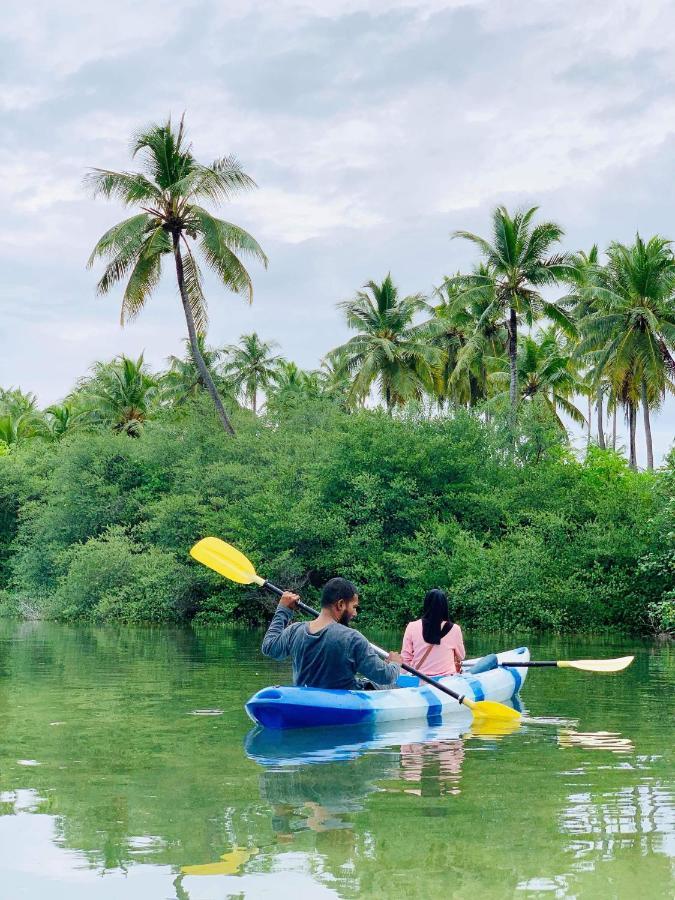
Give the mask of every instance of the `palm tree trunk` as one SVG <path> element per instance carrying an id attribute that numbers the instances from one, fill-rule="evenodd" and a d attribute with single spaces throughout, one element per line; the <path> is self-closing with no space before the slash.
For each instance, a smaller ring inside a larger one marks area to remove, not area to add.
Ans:
<path id="1" fill-rule="evenodd" d="M 588 400 L 588 428 L 587 443 L 587 447 L 590 447 L 592 435 L 592 399 L 591 394 L 589 389 Z"/>
<path id="2" fill-rule="evenodd" d="M 653 449 L 651 429 L 649 407 L 647 392 L 647 388 L 645 380 L 643 378 L 641 386 L 642 403 L 647 454 L 647 466 L 648 470 L 653 471 L 654 466 L 653 455 Z"/>
<path id="3" fill-rule="evenodd" d="M 629 464 L 632 469 L 637 469 L 636 438 L 636 416 L 637 412 L 636 407 L 632 400 L 628 400 L 628 407 L 629 441 Z"/>
<path id="4" fill-rule="evenodd" d="M 252 398 L 252 410 L 254 413 L 254 415 L 257 415 L 257 388 L 254 388 Z"/>
<path id="5" fill-rule="evenodd" d="M 601 449 L 606 449 L 606 444 L 604 435 L 603 420 L 603 395 L 601 386 L 598 384 L 596 398 L 597 421 L 598 429 L 598 444 Z"/>
<path id="6" fill-rule="evenodd" d="M 612 439 L 612 448 L 615 452 L 616 448 L 617 424 L 617 408 L 615 402 L 613 409 Z"/>
<path id="7" fill-rule="evenodd" d="M 515 308 L 511 307 L 510 312 L 508 331 L 508 344 L 510 375 L 510 399 L 512 410 L 516 410 L 518 399 L 517 353 L 517 318 Z"/>
<path id="8" fill-rule="evenodd" d="M 234 437 L 235 433 L 212 378 L 200 351 L 194 320 L 185 288 L 183 266 L 178 233 L 173 233 L 173 239 L 174 255 L 178 285 L 187 325 L 189 338 L 193 357 L 202 380 L 213 401 L 218 416 L 225 431 Z"/>

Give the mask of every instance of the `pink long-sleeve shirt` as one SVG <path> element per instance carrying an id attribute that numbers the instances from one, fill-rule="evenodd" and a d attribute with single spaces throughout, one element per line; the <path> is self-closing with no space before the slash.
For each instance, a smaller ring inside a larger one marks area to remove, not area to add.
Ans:
<path id="1" fill-rule="evenodd" d="M 466 657 L 461 628 L 456 622 L 447 634 L 441 638 L 440 645 L 433 645 L 422 666 L 418 664 L 430 646 L 423 639 L 422 619 L 410 622 L 407 626 L 404 634 L 401 654 L 404 662 L 425 674 L 435 676 L 456 674 L 458 670 L 456 657 L 460 662 Z"/>

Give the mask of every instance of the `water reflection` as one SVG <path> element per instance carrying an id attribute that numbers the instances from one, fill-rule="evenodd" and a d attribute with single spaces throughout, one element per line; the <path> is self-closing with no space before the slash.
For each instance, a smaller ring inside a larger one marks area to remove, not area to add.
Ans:
<path id="1" fill-rule="evenodd" d="M 558 732 L 558 745 L 563 748 L 582 747 L 593 750 L 607 750 L 618 754 L 631 753 L 635 749 L 633 743 L 629 738 L 625 738 L 616 732 L 601 731 L 585 733 L 563 729 Z"/>
<path id="2" fill-rule="evenodd" d="M 444 794 L 460 794 L 460 777 L 465 755 L 463 740 L 459 739 L 455 741 L 435 741 L 428 744 L 420 744 L 402 745 L 401 750 L 401 777 L 404 783 L 415 783 L 420 785 L 416 788 L 406 787 L 403 791 L 421 796 L 440 796 Z"/>
<path id="3" fill-rule="evenodd" d="M 279 840 L 289 842 L 295 833 L 309 829 L 315 833 L 352 828 L 352 815 L 363 809 L 368 796 L 376 791 L 392 790 L 385 785 L 397 783 L 401 777 L 408 781 L 421 781 L 426 760 L 433 767 L 442 745 L 447 744 L 453 758 L 452 773 L 459 775 L 463 743 L 460 734 L 470 726 L 470 717 L 436 727 L 414 723 L 400 729 L 369 726 L 342 729 L 277 732 L 254 728 L 246 738 L 245 749 L 248 756 L 263 767 L 260 777 L 260 795 L 272 809 L 272 827 Z M 447 759 L 439 767 L 439 777 L 445 777 Z"/>
<path id="4" fill-rule="evenodd" d="M 381 897 L 402 894 L 412 898 L 534 896 L 666 896 L 674 832 L 671 736 L 666 708 L 670 690 L 669 650 L 644 652 L 620 678 L 541 671 L 527 679 L 526 698 L 534 719 L 510 735 L 473 727 L 469 719 L 440 726 L 417 725 L 383 731 L 341 729 L 308 734 L 252 733 L 241 746 L 249 726 L 242 705 L 256 688 L 287 679 L 288 673 L 258 659 L 259 636 L 217 631 L 194 636 L 177 630 L 75 629 L 39 624 L 4 632 L 0 622 L 0 864 L 0 896 L 64 900 L 222 899 L 227 896 Z M 603 656 L 601 647 L 540 647 L 540 657 Z M 620 655 L 624 648 L 612 645 L 603 655 Z"/>
<path id="5" fill-rule="evenodd" d="M 294 834 L 308 829 L 317 833 L 351 828 L 351 816 L 364 808 L 367 797 L 374 792 L 402 793 L 433 797 L 459 794 L 462 768 L 465 758 L 465 743 L 473 739 L 485 742 L 495 742 L 519 729 L 518 723 L 473 723 L 470 717 L 435 726 L 416 724 L 395 728 L 366 726 L 339 729 L 278 732 L 255 728 L 246 736 L 245 749 L 248 756 L 263 767 L 259 784 L 261 797 L 271 807 L 273 832 L 284 842 L 292 840 Z"/>

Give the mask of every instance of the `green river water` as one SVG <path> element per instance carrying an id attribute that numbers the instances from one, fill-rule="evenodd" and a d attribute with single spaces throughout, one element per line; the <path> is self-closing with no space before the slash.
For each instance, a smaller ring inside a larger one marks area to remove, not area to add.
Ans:
<path id="1" fill-rule="evenodd" d="M 446 725 L 435 731 L 424 724 L 380 736 L 379 741 L 327 732 L 285 740 L 253 736 L 242 704 L 260 686 L 288 682 L 289 669 L 260 657 L 260 633 L 222 630 L 95 628 L 0 622 L 0 900 L 118 900 L 221 900 L 225 898 L 506 898 L 670 898 L 675 895 L 672 868 L 675 851 L 673 763 L 673 649 L 667 646 L 616 637 L 596 639 L 466 635 L 472 655 L 529 643 L 534 659 L 637 655 L 634 665 L 619 675 L 594 675 L 566 670 L 530 671 L 522 693 L 523 706 L 535 721 L 501 737 Z M 342 759 L 331 760 L 331 746 L 350 744 Z M 394 635 L 370 634 L 381 644 L 394 646 Z M 309 752 L 327 761 L 307 765 Z"/>

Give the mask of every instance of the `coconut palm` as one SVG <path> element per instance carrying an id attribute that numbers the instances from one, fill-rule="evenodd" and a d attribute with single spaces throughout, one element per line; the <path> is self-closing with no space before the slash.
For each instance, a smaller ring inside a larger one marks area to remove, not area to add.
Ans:
<path id="1" fill-rule="evenodd" d="M 173 405 L 180 406 L 188 400 L 196 398 L 206 386 L 193 356 L 190 342 L 187 338 L 184 342 L 186 346 L 185 354 L 183 358 L 172 355 L 168 357 L 169 369 L 162 375 L 160 384 L 162 399 Z M 222 352 L 215 348 L 206 346 L 204 334 L 197 334 L 197 340 L 200 354 L 208 370 L 216 383 L 218 378 L 214 373 L 217 365 L 222 356 Z M 220 384 L 219 391 L 222 395 L 224 385 Z"/>
<path id="2" fill-rule="evenodd" d="M 26 441 L 42 434 L 43 429 L 41 419 L 33 412 L 14 413 L 8 412 L 0 416 L 0 442 L 8 448 L 16 447 Z"/>
<path id="3" fill-rule="evenodd" d="M 257 401 L 259 391 L 268 389 L 278 371 L 281 357 L 272 353 L 273 348 L 279 345 L 274 341 L 264 342 L 255 332 L 241 336 L 239 343 L 225 348 L 227 359 L 222 371 L 235 388 L 236 393 L 241 394 L 246 402 L 251 404 L 252 411 L 257 414 Z"/>
<path id="4" fill-rule="evenodd" d="M 67 434 L 87 426 L 87 412 L 69 401 L 64 403 L 51 405 L 44 412 L 44 436 L 51 441 L 58 441 Z"/>
<path id="5" fill-rule="evenodd" d="M 597 282 L 597 275 L 600 265 L 598 245 L 593 245 L 589 252 L 581 251 L 571 255 L 571 270 L 568 279 L 571 289 L 567 296 L 561 299 L 560 304 L 570 307 L 580 329 L 584 320 L 596 312 L 598 308 L 598 299 L 592 288 Z M 576 356 L 588 366 L 584 379 L 585 394 L 588 400 L 588 443 L 590 444 L 592 433 L 591 419 L 592 415 L 591 401 L 595 398 L 598 438 L 598 444 L 603 450 L 606 446 L 603 423 L 603 407 L 604 397 L 608 390 L 608 386 L 601 370 L 598 370 L 593 361 L 593 354 L 578 355 Z"/>
<path id="6" fill-rule="evenodd" d="M 344 352 L 348 359 L 348 368 L 353 377 L 350 393 L 355 400 L 364 401 L 376 383 L 388 412 L 412 399 L 420 399 L 426 391 L 432 391 L 434 374 L 442 361 L 441 351 L 429 342 L 426 326 L 412 324 L 416 313 L 429 308 L 420 294 L 400 298 L 390 273 L 380 285 L 370 280 L 354 299 L 338 304 L 344 311 L 348 325 L 360 332 L 333 352 Z"/>
<path id="7" fill-rule="evenodd" d="M 568 334 L 575 334 L 574 323 L 562 306 L 544 299 L 539 290 L 555 285 L 568 276 L 571 268 L 568 253 L 550 255 L 551 248 L 560 241 L 564 233 L 561 227 L 551 221 L 533 225 L 532 220 L 538 208 L 534 207 L 511 216 L 504 206 L 500 206 L 493 212 L 493 232 L 491 242 L 471 232 L 455 231 L 453 237 L 469 240 L 478 246 L 483 256 L 486 270 L 459 277 L 460 283 L 471 292 L 482 293 L 494 282 L 494 299 L 483 315 L 487 318 L 506 318 L 510 380 L 509 397 L 514 410 L 519 397 L 517 368 L 518 328 L 523 321 L 530 327 L 541 315 L 546 315 Z"/>
<path id="8" fill-rule="evenodd" d="M 12 388 L 6 389 L 0 388 L 0 414 L 7 414 L 17 417 L 28 413 L 33 414 L 37 414 L 37 399 L 34 393 L 26 393 L 17 388 Z"/>
<path id="9" fill-rule="evenodd" d="M 267 409 L 274 413 L 282 413 L 296 409 L 307 402 L 319 399 L 322 395 L 322 387 L 320 373 L 316 371 L 305 371 L 301 369 L 293 362 L 279 360 L 272 380 L 269 386 Z"/>
<path id="10" fill-rule="evenodd" d="M 565 431 L 565 426 L 559 414 L 564 413 L 578 424 L 586 424 L 584 414 L 574 405 L 570 398 L 582 391 L 582 381 L 577 371 L 573 348 L 563 341 L 556 327 L 551 326 L 536 337 L 529 335 L 520 337 L 517 360 L 519 389 L 521 401 L 543 402 L 552 414 L 561 430 Z M 496 385 L 501 385 L 505 388 L 511 382 L 508 361 L 501 359 L 501 370 L 491 374 L 490 379 Z"/>
<path id="11" fill-rule="evenodd" d="M 25 393 L 17 388 L 4 389 L 0 388 L 0 440 L 8 447 L 14 447 L 28 439 L 41 435 L 44 430 L 44 422 L 41 414 L 38 409 L 36 396 L 32 393 Z"/>
<path id="12" fill-rule="evenodd" d="M 506 327 L 501 315 L 485 315 L 487 309 L 495 311 L 494 302 L 495 283 L 485 266 L 479 266 L 475 273 L 485 279 L 482 291 L 475 288 L 467 289 L 459 274 L 451 278 L 446 278 L 443 284 L 436 292 L 441 301 L 433 310 L 433 315 L 428 323 L 431 342 L 444 351 L 443 364 L 435 380 L 436 392 L 441 404 L 448 398 L 460 404 L 472 406 L 487 399 L 489 390 L 488 374 L 489 370 L 489 360 L 500 357 L 504 352 L 506 345 Z"/>
<path id="13" fill-rule="evenodd" d="M 350 397 L 351 379 L 349 368 L 349 355 L 343 347 L 328 353 L 321 362 L 319 373 L 321 384 L 322 393 L 329 398 L 336 401 L 347 411 L 352 406 Z"/>
<path id="14" fill-rule="evenodd" d="M 153 125 L 134 138 L 132 155 L 142 157 L 142 172 L 127 172 L 93 169 L 85 179 L 93 194 L 121 201 L 124 205 L 140 207 L 141 212 L 117 224 L 103 235 L 94 248 L 89 260 L 90 267 L 98 257 L 106 258 L 107 264 L 98 286 L 99 293 L 108 293 L 118 282 L 126 281 L 121 310 L 122 324 L 138 315 L 160 280 L 162 257 L 172 255 L 193 357 L 203 382 L 211 396 L 222 425 L 232 435 L 234 431 L 199 347 L 198 335 L 206 332 L 207 319 L 202 274 L 196 258 L 196 250 L 226 288 L 252 299 L 251 278 L 240 257 L 250 257 L 267 265 L 267 258 L 254 238 L 242 228 L 214 216 L 200 202 L 219 202 L 231 199 L 238 192 L 256 186 L 234 157 L 223 157 L 208 165 L 198 164 L 185 137 L 184 123 L 182 118 L 176 130 L 169 119 L 165 125 Z"/>
<path id="15" fill-rule="evenodd" d="M 149 408 L 157 390 L 157 380 L 151 376 L 146 367 L 142 355 L 136 361 L 122 355 L 109 362 L 96 362 L 92 368 L 92 375 L 79 381 L 76 391 L 69 399 L 76 402 L 87 415 L 90 423 L 111 426 L 117 432 L 126 434 L 130 437 L 139 437 L 148 415 Z"/>
<path id="16" fill-rule="evenodd" d="M 596 369 L 607 376 L 616 399 L 625 407 L 629 427 L 630 465 L 637 468 L 636 439 L 637 409 L 641 403 L 643 410 L 648 468 L 653 470 L 653 453 L 650 417 L 650 410 L 659 406 L 667 392 L 675 393 L 675 302 L 675 264 L 669 241 L 657 235 L 645 243 L 638 234 L 632 246 L 613 242 L 608 249 L 608 264 L 597 271 L 596 282 L 587 289 L 597 297 L 597 310 L 583 322 L 583 339 L 578 347 L 580 353 L 596 351 Z"/>

